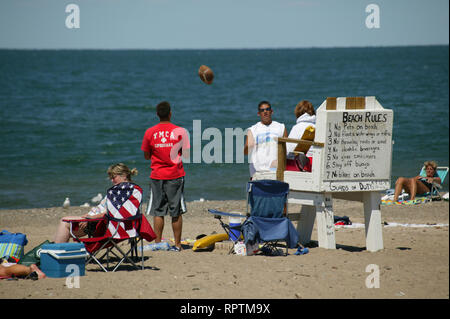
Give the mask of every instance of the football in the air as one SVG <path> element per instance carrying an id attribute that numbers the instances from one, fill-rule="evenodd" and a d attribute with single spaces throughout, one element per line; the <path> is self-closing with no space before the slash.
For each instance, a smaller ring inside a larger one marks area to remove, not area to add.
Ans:
<path id="1" fill-rule="evenodd" d="M 201 65 L 198 71 L 199 76 L 202 81 L 207 84 L 212 84 L 214 78 L 214 74 L 212 70 L 207 66 L 205 65 Z"/>

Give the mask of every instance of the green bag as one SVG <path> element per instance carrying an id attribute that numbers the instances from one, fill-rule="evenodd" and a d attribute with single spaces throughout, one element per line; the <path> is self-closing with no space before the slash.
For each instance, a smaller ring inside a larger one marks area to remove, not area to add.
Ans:
<path id="1" fill-rule="evenodd" d="M 18 264 L 22 264 L 28 266 L 35 264 L 39 267 L 40 263 L 40 252 L 41 248 L 44 244 L 53 243 L 48 240 L 46 240 L 28 252 L 19 260 Z"/>

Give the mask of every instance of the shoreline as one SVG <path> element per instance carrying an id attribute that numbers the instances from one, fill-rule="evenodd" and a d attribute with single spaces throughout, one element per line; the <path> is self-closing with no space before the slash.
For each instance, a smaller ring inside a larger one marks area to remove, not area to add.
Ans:
<path id="1" fill-rule="evenodd" d="M 67 298 L 84 299 L 110 298 L 175 299 L 269 298 L 276 299 L 325 298 L 376 299 L 449 298 L 449 201 L 438 201 L 409 206 L 401 205 L 381 206 L 382 222 L 388 224 L 383 227 L 383 237 L 384 249 L 376 252 L 365 251 L 365 229 L 358 227 L 336 227 L 336 250 L 330 250 L 317 247 L 317 225 L 314 226 L 308 255 L 294 256 L 295 249 L 289 249 L 289 256 L 246 256 L 228 255 L 228 251 L 217 245 L 212 252 L 195 252 L 187 246 L 183 252 L 157 251 L 145 251 L 146 261 L 144 270 L 130 271 L 120 269 L 114 273 L 104 273 L 93 263 L 86 267 L 86 275 L 80 278 L 80 288 L 72 289 L 66 285 L 66 278 L 47 278 L 36 281 L 25 280 L 11 281 L 1 280 L 0 299 L 40 298 L 49 299 Z M 0 211 L 0 228 L 13 232 L 20 232 L 27 235 L 28 243 L 25 247 L 25 253 L 47 239 L 51 241 L 60 218 L 70 215 L 80 215 L 86 212 L 87 207 L 50 207 Z M 223 233 L 220 223 L 206 210 L 210 208 L 229 212 L 234 211 L 245 212 L 246 206 L 245 200 L 219 201 L 187 202 L 188 211 L 183 217 L 183 239 L 193 239 L 200 234 Z M 334 214 L 338 216 L 348 216 L 354 224 L 364 224 L 363 203 L 335 199 L 333 203 Z M 365 286 L 368 265 L 377 265 L 380 275 L 380 288 L 370 289 Z M 173 237 L 169 218 L 165 219 L 163 238 L 169 239 Z M 396 224 L 422 224 L 428 227 L 391 227 Z M 289 204 L 289 213 L 299 213 L 300 205 Z M 152 225 L 152 218 L 147 218 Z"/>
<path id="2" fill-rule="evenodd" d="M 205 202 L 227 202 L 246 201 L 243 196 L 242 199 L 208 199 L 201 197 L 198 199 L 190 200 L 186 200 L 186 205 Z M 18 211 L 29 210 L 44 209 L 44 210 L 61 208 L 63 204 L 56 206 L 33 207 L 17 208 L 4 208 L 0 207 L 0 214 L 4 211 Z M 85 204 L 77 205 L 72 205 L 68 207 L 71 209 L 77 208 L 86 209 L 90 209 L 98 204 L 92 204 L 91 200 L 86 200 Z M 148 200 L 147 196 L 144 196 L 143 204 L 141 206 L 141 211 L 145 211 L 146 205 Z M 443 187 L 440 191 L 441 196 L 443 196 L 449 192 L 449 190 Z M 395 190 L 392 188 L 380 193 L 382 193 L 382 197 L 386 192 L 391 191 L 393 192 Z M 82 205 L 89 204 L 89 207 Z M 340 199 L 332 199 L 335 201 Z M 242 195 L 245 196 L 245 194 Z"/>

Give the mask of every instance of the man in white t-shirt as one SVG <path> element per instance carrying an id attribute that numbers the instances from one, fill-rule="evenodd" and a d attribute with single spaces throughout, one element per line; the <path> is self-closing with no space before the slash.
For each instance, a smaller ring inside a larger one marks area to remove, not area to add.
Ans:
<path id="1" fill-rule="evenodd" d="M 249 155 L 250 173 L 251 178 L 257 172 L 266 172 L 275 171 L 277 166 L 278 151 L 277 141 L 278 137 L 287 137 L 287 132 L 284 124 L 272 120 L 273 109 L 268 101 L 261 101 L 258 106 L 258 116 L 260 117 L 261 121 L 252 126 L 248 130 L 247 137 L 244 148 L 244 154 Z"/>

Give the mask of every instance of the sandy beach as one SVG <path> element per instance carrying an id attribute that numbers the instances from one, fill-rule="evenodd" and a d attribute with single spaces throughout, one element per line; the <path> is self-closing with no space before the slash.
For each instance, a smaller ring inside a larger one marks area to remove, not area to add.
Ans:
<path id="1" fill-rule="evenodd" d="M 217 245 L 213 252 L 195 252 L 187 246 L 183 252 L 159 251 L 144 251 L 147 257 L 145 270 L 131 271 L 120 269 L 114 273 L 105 273 L 93 264 L 87 266 L 85 276 L 80 277 L 80 288 L 68 288 L 65 278 L 48 278 L 36 281 L 28 280 L 0 280 L 0 299 L 33 299 L 37 298 L 52 299 L 60 298 L 67 299 L 129 298 L 156 299 L 208 299 L 237 298 L 300 299 L 319 298 L 382 299 L 449 298 L 449 203 L 443 200 L 412 206 L 389 205 L 381 207 L 383 226 L 384 249 L 377 252 L 365 251 L 365 228 L 350 228 L 340 227 L 336 229 L 337 250 L 330 250 L 317 247 L 317 229 L 313 231 L 309 254 L 297 256 L 294 249 L 289 250 L 289 256 L 245 256 L 229 255 L 224 245 Z M 24 233 L 29 241 L 25 248 L 25 253 L 46 239 L 52 240 L 59 218 L 68 215 L 81 215 L 87 211 L 85 207 L 4 210 L 0 211 L 0 229 Z M 183 239 L 193 239 L 200 234 L 223 233 L 220 223 L 206 210 L 212 208 L 224 211 L 245 211 L 245 201 L 205 201 L 188 203 L 188 213 L 184 215 Z M 333 200 L 334 214 L 340 216 L 348 216 L 354 224 L 364 223 L 362 203 L 339 200 Z M 380 288 L 366 288 L 366 279 L 370 274 L 365 268 L 371 264 L 379 266 Z M 170 239 L 173 234 L 167 217 L 163 238 Z M 299 212 L 301 206 L 289 204 L 289 213 Z M 408 227 L 404 224 L 422 224 L 422 227 Z"/>

